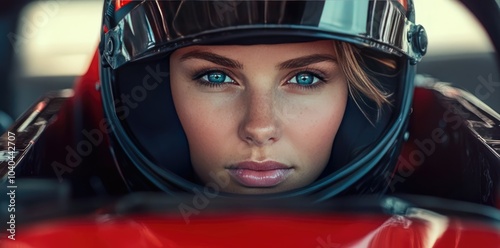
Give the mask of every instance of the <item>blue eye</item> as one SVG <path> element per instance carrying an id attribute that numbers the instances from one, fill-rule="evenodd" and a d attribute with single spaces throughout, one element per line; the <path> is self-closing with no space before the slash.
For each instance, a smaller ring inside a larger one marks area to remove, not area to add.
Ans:
<path id="1" fill-rule="evenodd" d="M 209 83 L 214 84 L 218 84 L 229 83 L 233 82 L 233 80 L 223 72 L 219 71 L 211 71 L 213 72 L 209 72 L 202 76 L 201 79 Z"/>
<path id="2" fill-rule="evenodd" d="M 308 72 L 302 72 L 293 77 L 289 82 L 290 83 L 292 83 L 306 86 L 307 85 L 312 85 L 317 83 L 321 80 L 313 74 Z"/>

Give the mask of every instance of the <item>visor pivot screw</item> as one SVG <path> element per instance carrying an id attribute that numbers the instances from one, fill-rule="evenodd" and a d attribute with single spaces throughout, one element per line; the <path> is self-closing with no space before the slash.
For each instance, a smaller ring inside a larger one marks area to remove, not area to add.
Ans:
<path id="1" fill-rule="evenodd" d="M 105 48 L 105 54 L 108 56 L 112 56 L 114 51 L 114 43 L 112 38 L 109 38 L 107 41 Z"/>
<path id="2" fill-rule="evenodd" d="M 428 41 L 427 35 L 425 30 L 423 26 L 419 25 L 417 25 L 414 33 L 413 36 L 414 47 L 421 56 L 425 55 L 427 51 Z"/>

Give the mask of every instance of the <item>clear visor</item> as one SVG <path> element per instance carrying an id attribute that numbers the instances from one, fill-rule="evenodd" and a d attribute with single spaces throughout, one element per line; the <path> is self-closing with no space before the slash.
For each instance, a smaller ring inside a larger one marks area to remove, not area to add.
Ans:
<path id="1" fill-rule="evenodd" d="M 269 36 L 299 36 L 341 40 L 396 55 L 406 55 L 415 62 L 419 61 L 425 52 L 427 42 L 425 32 L 422 27 L 411 22 L 407 17 L 408 10 L 399 1 L 373 0 L 286 1 L 171 1 L 150 0 L 142 2 L 136 6 L 110 30 L 104 35 L 105 45 L 103 56 L 114 70 L 127 63 L 171 51 L 187 45 L 215 43 L 229 34 L 233 37 L 240 34 L 242 39 L 255 36 L 254 30 L 258 30 L 259 34 L 265 33 Z"/>

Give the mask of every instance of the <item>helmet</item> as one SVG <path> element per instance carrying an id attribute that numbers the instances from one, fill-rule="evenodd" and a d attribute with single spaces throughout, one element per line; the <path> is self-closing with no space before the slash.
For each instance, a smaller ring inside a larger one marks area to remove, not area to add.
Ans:
<path id="1" fill-rule="evenodd" d="M 373 108 L 373 101 L 362 96 L 357 99 L 350 93 L 342 122 L 335 138 L 329 162 L 320 177 L 309 185 L 299 189 L 269 195 L 269 197 L 311 196 L 320 201 L 339 195 L 362 194 L 382 194 L 388 189 L 391 174 L 395 168 L 400 148 L 403 141 L 410 113 L 416 64 L 426 52 L 427 40 L 424 28 L 415 24 L 413 2 L 409 0 L 299 1 L 185 1 L 156 0 L 132 1 L 106 0 L 103 13 L 103 26 L 100 45 L 101 89 L 105 116 L 112 129 L 110 136 L 116 165 L 130 190 L 160 190 L 174 195 L 179 192 L 201 191 L 204 186 L 197 182 L 190 160 L 188 141 L 175 109 L 169 84 L 169 55 L 177 49 L 193 45 L 256 44 L 276 44 L 330 39 L 352 44 L 360 51 L 358 59 L 364 63 L 369 75 L 378 83 L 378 87 L 390 93 L 390 103 L 380 108 Z M 389 58 L 397 63 L 397 69 L 389 74 L 375 58 Z"/>

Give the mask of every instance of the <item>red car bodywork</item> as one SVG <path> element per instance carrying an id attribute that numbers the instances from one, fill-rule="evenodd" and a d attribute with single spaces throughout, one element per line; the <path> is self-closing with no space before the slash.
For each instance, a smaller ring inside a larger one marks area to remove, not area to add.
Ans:
<path id="1" fill-rule="evenodd" d="M 192 218 L 187 224 L 185 219 L 161 215 L 124 216 L 77 219 L 45 223 L 19 229 L 15 241 L 6 242 L 2 247 L 37 247 L 41 248 L 76 247 L 232 247 L 319 247 L 323 248 L 348 247 L 428 247 L 500 247 L 500 235 L 498 229 L 484 224 L 466 222 L 455 219 L 448 219 L 444 227 L 426 221 L 398 216 L 368 215 L 308 214 L 266 213 L 242 214 L 223 214 Z"/>

